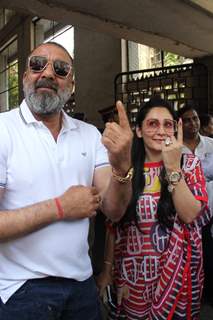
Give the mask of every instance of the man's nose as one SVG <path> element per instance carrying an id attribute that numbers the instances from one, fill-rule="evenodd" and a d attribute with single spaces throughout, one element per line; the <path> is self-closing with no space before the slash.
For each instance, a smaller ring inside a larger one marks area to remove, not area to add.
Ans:
<path id="1" fill-rule="evenodd" d="M 42 72 L 42 75 L 40 76 L 52 79 L 56 78 L 55 77 L 55 75 L 52 64 L 49 62 L 48 62 L 45 68 Z"/>

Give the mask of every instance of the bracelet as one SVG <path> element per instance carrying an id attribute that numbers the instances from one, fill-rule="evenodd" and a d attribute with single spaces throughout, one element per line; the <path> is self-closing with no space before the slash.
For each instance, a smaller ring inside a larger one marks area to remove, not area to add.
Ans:
<path id="1" fill-rule="evenodd" d="M 120 176 L 116 174 L 115 173 L 113 167 L 112 170 L 112 175 L 116 181 L 117 181 L 123 184 L 126 183 L 130 182 L 132 179 L 134 171 L 132 167 L 128 170 L 128 171 L 125 177 Z"/>
<path id="2" fill-rule="evenodd" d="M 59 198 L 54 198 L 55 203 L 57 208 L 57 215 L 59 219 L 63 219 L 64 217 L 64 211 L 63 209 Z"/>
<path id="3" fill-rule="evenodd" d="M 112 265 L 112 262 L 106 260 L 105 259 L 104 264 L 111 265 Z"/>

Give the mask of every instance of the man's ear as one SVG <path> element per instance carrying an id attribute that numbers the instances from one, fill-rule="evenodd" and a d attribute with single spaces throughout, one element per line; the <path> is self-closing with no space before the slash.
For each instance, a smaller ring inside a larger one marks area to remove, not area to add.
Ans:
<path id="1" fill-rule="evenodd" d="M 27 74 L 26 70 L 23 74 L 23 81 L 24 81 L 27 75 Z"/>
<path id="2" fill-rule="evenodd" d="M 142 132 L 142 131 L 141 127 L 136 126 L 136 127 L 135 131 L 138 138 L 142 138 L 143 137 Z"/>

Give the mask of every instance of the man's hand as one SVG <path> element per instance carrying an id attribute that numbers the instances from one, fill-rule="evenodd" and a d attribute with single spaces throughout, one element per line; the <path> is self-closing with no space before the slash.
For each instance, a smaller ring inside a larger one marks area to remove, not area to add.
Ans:
<path id="1" fill-rule="evenodd" d="M 102 142 L 108 151 L 109 159 L 111 166 L 113 167 L 117 174 L 124 175 L 126 174 L 128 170 L 131 166 L 131 150 L 133 134 L 127 117 L 125 109 L 121 101 L 117 101 L 116 105 L 118 112 L 118 117 L 119 123 L 113 122 L 107 123 L 105 129 L 103 133 Z"/>
<path id="2" fill-rule="evenodd" d="M 98 192 L 95 187 L 75 186 L 71 186 L 65 193 L 59 197 L 64 213 L 65 219 L 79 219 L 89 217 L 96 215 L 96 211 L 98 208 L 100 204 L 101 200 L 101 198 Z"/>

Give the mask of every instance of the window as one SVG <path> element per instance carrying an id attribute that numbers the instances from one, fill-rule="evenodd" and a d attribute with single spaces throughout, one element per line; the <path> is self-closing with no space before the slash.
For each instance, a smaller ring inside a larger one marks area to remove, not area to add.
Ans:
<path id="1" fill-rule="evenodd" d="M 159 68 L 167 66 L 179 65 L 187 63 L 193 63 L 193 60 L 188 58 L 183 57 L 173 53 L 154 48 L 144 45 L 129 41 L 128 42 L 128 59 L 129 71 L 141 70 L 146 69 Z"/>
<path id="2" fill-rule="evenodd" d="M 8 110 L 14 108 L 18 106 L 18 71 L 17 48 L 17 40 L 13 39 L 6 47 L 0 51 L 0 112 Z"/>
<path id="3" fill-rule="evenodd" d="M 2 8 L 0 10 L 0 29 L 2 29 L 15 14 L 15 11 Z"/>

